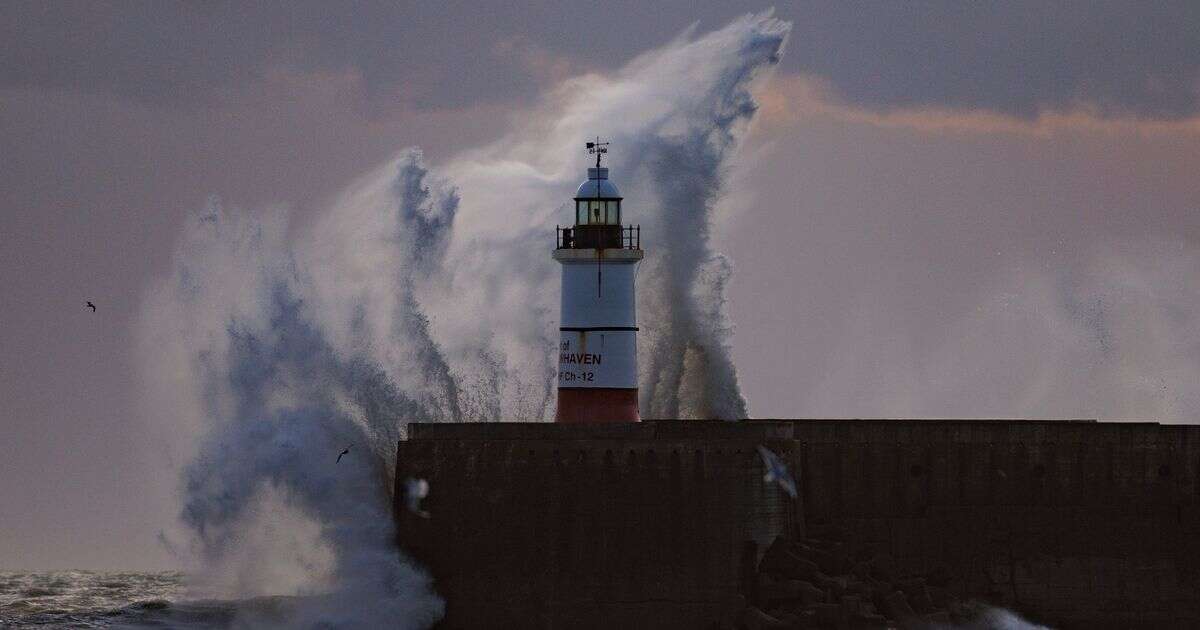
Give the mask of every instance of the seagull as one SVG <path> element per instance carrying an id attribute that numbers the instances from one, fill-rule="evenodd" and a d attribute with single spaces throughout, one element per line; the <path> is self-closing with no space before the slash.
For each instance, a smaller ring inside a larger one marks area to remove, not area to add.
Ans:
<path id="1" fill-rule="evenodd" d="M 86 307 L 92 309 L 93 313 L 96 312 L 96 307 L 91 301 L 87 301 L 86 303 Z"/>
<path id="2" fill-rule="evenodd" d="M 413 513 L 423 518 L 430 518 L 429 512 L 420 509 L 420 502 L 428 495 L 429 489 L 429 485 L 428 480 L 409 477 L 405 482 L 405 491 L 407 507 Z"/>
<path id="3" fill-rule="evenodd" d="M 350 452 L 350 446 L 354 446 L 352 445 L 354 444 L 348 445 L 341 453 L 340 452 L 335 463 L 340 463 L 340 460 L 342 457 Z"/>
<path id="4" fill-rule="evenodd" d="M 776 482 L 785 492 L 793 498 L 797 498 L 797 491 L 795 482 L 782 459 L 773 452 L 759 444 L 757 449 L 762 459 L 766 471 L 763 478 L 766 483 Z"/>

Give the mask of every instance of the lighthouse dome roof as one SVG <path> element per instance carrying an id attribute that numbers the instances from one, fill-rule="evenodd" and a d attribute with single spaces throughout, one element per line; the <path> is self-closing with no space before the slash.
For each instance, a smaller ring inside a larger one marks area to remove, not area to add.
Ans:
<path id="1" fill-rule="evenodd" d="M 588 168 L 588 179 L 581 183 L 576 194 L 575 199 L 620 199 L 621 195 L 617 187 L 608 178 L 608 168 L 604 167 Z"/>

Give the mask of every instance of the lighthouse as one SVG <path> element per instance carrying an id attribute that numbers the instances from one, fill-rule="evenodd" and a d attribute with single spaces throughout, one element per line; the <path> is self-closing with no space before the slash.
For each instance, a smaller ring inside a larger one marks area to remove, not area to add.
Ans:
<path id="1" fill-rule="evenodd" d="M 638 400 L 635 289 L 636 269 L 644 254 L 640 247 L 640 226 L 622 225 L 622 198 L 617 187 L 609 178 L 609 169 L 600 165 L 609 145 L 598 139 L 585 145 L 588 152 L 596 157 L 596 166 L 587 170 L 587 179 L 579 186 L 574 199 L 574 226 L 556 228 L 556 247 L 552 257 L 562 265 L 558 386 L 556 423 L 600 422 L 635 422 L 639 420 Z"/>

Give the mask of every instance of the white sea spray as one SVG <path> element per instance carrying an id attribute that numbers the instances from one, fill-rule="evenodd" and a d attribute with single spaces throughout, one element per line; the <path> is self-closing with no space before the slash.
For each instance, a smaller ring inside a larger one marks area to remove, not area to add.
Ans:
<path id="1" fill-rule="evenodd" d="M 690 32 L 613 73 L 569 79 L 499 140 L 431 167 L 413 148 L 355 182 L 310 226 L 294 235 L 284 209 L 232 210 L 215 199 L 188 223 L 169 272 L 147 290 L 138 329 L 146 410 L 162 428 L 164 451 L 182 472 L 181 515 L 188 544 L 176 544 L 212 595 L 234 598 L 303 594 L 280 625 L 336 627 L 428 627 L 444 610 L 427 574 L 397 550 L 390 510 L 396 441 L 410 421 L 548 420 L 553 410 L 558 271 L 550 256 L 554 224 L 569 221 L 568 202 L 585 166 L 580 143 L 598 133 L 613 142 L 612 173 L 625 191 L 627 220 L 640 223 L 648 256 L 640 276 L 642 411 L 648 417 L 744 418 L 748 412 L 727 347 L 731 329 L 723 303 L 731 263 L 712 249 L 709 233 L 729 160 L 756 108 L 750 89 L 779 58 L 790 26 L 766 14 L 746 16 L 713 33 L 695 38 Z"/>

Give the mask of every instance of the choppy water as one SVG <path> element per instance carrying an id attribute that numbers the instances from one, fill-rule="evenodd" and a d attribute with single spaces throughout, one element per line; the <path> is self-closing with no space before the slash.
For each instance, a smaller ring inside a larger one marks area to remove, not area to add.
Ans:
<path id="1" fill-rule="evenodd" d="M 168 628 L 195 629 L 251 627 L 284 619 L 293 598 L 262 598 L 234 601 L 186 599 L 183 574 L 175 572 L 119 572 L 58 571 L 54 572 L 0 572 L 0 628 Z"/>

